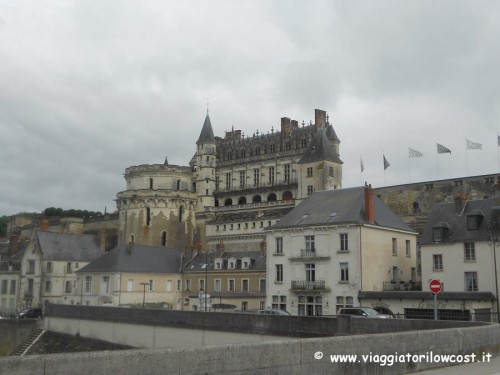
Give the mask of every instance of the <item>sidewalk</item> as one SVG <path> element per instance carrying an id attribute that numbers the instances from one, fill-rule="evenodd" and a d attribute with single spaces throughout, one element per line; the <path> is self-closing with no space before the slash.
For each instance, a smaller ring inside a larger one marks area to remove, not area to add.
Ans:
<path id="1" fill-rule="evenodd" d="M 415 374 L 430 375 L 468 375 L 472 374 L 477 375 L 500 375 L 500 355 L 491 359 L 490 363 L 474 363 L 461 365 L 451 366 L 430 370 L 415 373 Z"/>

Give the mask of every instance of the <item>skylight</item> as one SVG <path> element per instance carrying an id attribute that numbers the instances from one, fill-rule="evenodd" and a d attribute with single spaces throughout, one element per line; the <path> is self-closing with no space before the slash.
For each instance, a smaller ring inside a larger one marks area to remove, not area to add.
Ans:
<path id="1" fill-rule="evenodd" d="M 330 213 L 329 217 L 333 218 L 336 217 L 336 216 L 338 212 L 339 211 L 334 211 Z"/>
<path id="2" fill-rule="evenodd" d="M 311 215 L 309 214 L 305 214 L 300 218 L 302 219 L 306 219 Z"/>

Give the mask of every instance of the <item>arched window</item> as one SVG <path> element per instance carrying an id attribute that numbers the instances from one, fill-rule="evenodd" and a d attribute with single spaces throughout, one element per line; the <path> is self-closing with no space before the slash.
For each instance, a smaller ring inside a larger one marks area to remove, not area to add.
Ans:
<path id="1" fill-rule="evenodd" d="M 272 193 L 270 193 L 267 198 L 267 201 L 276 201 L 277 199 L 277 198 L 276 194 Z"/>
<path id="2" fill-rule="evenodd" d="M 215 207 L 219 207 L 219 202 L 217 198 L 215 201 Z"/>
<path id="3" fill-rule="evenodd" d="M 246 204 L 247 202 L 246 197 L 240 197 L 238 201 L 238 204 L 241 205 Z"/>
<path id="4" fill-rule="evenodd" d="M 259 195 L 255 195 L 252 199 L 252 203 L 260 203 L 261 201 L 261 196 Z"/>
<path id="5" fill-rule="evenodd" d="M 231 206 L 232 204 L 232 200 L 231 198 L 227 198 L 224 202 L 224 206 Z"/>
<path id="6" fill-rule="evenodd" d="M 179 179 L 178 178 L 176 186 L 176 190 L 180 190 L 181 184 L 181 180 Z"/>
<path id="7" fill-rule="evenodd" d="M 161 246 L 166 246 L 167 240 L 167 232 L 165 231 L 162 232 L 161 241 Z"/>
<path id="8" fill-rule="evenodd" d="M 292 192 L 288 191 L 284 192 L 283 195 L 282 200 L 287 201 L 291 200 L 293 199 L 293 195 Z"/>
<path id="9" fill-rule="evenodd" d="M 192 185 L 192 192 L 196 192 L 196 182 L 193 182 Z"/>

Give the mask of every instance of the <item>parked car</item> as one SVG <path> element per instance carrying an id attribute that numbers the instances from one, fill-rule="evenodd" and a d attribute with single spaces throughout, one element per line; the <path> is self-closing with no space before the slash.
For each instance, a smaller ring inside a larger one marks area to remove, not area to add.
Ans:
<path id="1" fill-rule="evenodd" d="M 42 318 L 43 314 L 42 315 L 42 310 L 39 308 L 27 308 L 18 314 L 17 318 L 20 319 L 31 319 Z"/>
<path id="2" fill-rule="evenodd" d="M 350 315 L 362 317 L 375 318 L 379 318 L 383 319 L 394 318 L 390 315 L 378 313 L 375 309 L 367 307 L 353 307 L 351 308 L 340 308 L 337 314 L 338 315 Z"/>
<path id="3" fill-rule="evenodd" d="M 260 310 L 259 309 L 258 314 L 267 315 L 291 315 L 290 313 L 284 310 L 276 309 L 267 309 L 265 310 Z"/>

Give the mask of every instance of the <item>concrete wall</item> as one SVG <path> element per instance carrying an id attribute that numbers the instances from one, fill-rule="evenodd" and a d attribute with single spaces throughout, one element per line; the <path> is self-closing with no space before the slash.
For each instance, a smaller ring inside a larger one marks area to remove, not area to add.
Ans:
<path id="1" fill-rule="evenodd" d="M 19 346 L 37 329 L 37 320 L 2 319 L 0 322 L 0 357 L 12 354 L 16 349 Z"/>
<path id="2" fill-rule="evenodd" d="M 411 354 L 415 355 L 460 354 L 468 355 L 477 354 L 480 361 L 483 353 L 496 354 L 500 352 L 500 325 L 490 325 L 462 328 L 369 335 L 290 340 L 267 343 L 241 344 L 179 349 L 157 350 L 132 350 L 21 357 L 15 357 L 0 359 L 0 374 L 14 375 L 19 374 L 49 374 L 54 375 L 65 374 L 91 374 L 95 375 L 115 373 L 124 375 L 147 374 L 151 375 L 178 374 L 368 374 L 402 374 L 444 366 L 441 362 L 431 362 L 424 357 L 421 361 L 413 362 L 401 359 L 391 366 L 381 366 L 375 355 Z M 355 363 L 332 363 L 330 355 L 338 354 L 357 355 Z M 373 360 L 365 362 L 361 356 L 371 355 Z"/>

